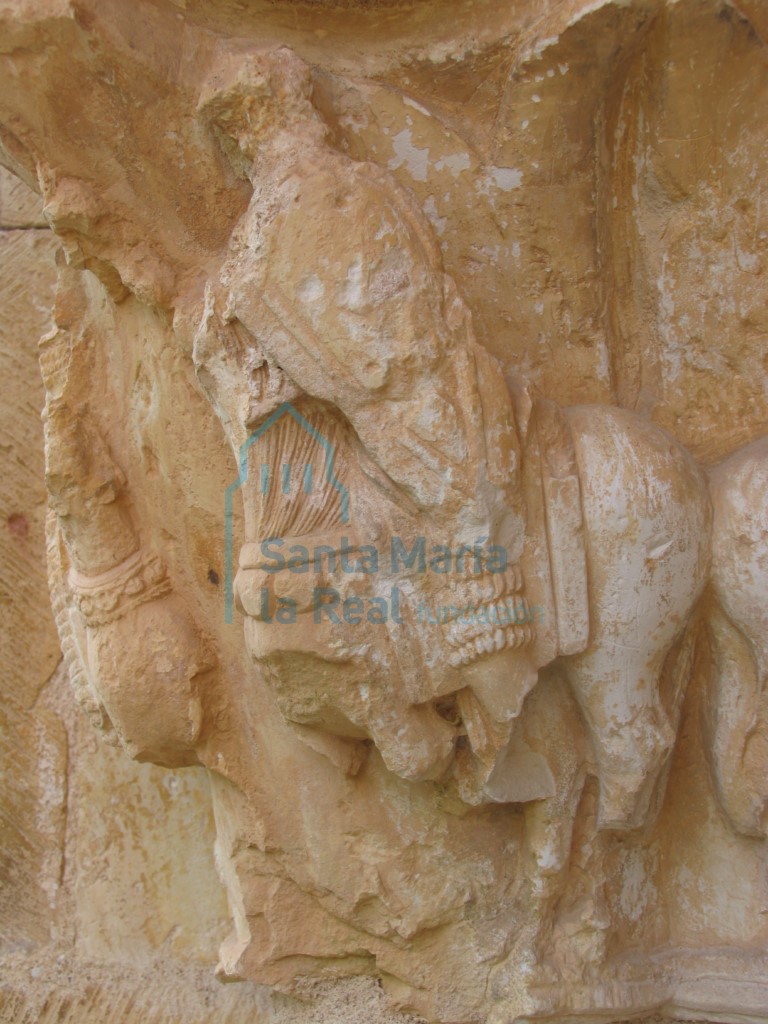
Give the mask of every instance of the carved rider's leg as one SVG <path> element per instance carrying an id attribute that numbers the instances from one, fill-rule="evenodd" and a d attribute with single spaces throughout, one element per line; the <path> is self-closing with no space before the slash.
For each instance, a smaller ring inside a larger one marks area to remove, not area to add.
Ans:
<path id="1" fill-rule="evenodd" d="M 205 673 L 214 666 L 213 656 L 180 597 L 172 592 L 171 582 L 161 558 L 140 545 L 124 493 L 124 479 L 87 408 L 93 384 L 93 343 L 84 323 L 80 277 L 62 269 L 56 308 L 58 328 L 41 341 L 41 366 L 46 389 L 45 426 L 47 486 L 52 513 L 49 540 L 50 571 L 56 619 L 75 692 L 88 713 L 104 728 L 112 728 L 131 757 L 173 766 L 198 763 L 194 748 L 202 723 L 201 689 Z"/>

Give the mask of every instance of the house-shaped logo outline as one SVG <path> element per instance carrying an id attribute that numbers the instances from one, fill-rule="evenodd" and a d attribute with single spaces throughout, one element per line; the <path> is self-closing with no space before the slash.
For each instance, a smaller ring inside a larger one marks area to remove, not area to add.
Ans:
<path id="1" fill-rule="evenodd" d="M 297 411 L 290 402 L 284 402 L 244 441 L 239 450 L 239 477 L 225 490 L 225 622 L 230 625 L 233 620 L 233 501 L 234 495 L 248 479 L 248 454 L 251 446 L 263 436 L 272 426 L 286 415 L 290 415 L 325 451 L 325 479 L 341 495 L 341 522 L 346 525 L 349 521 L 349 493 L 347 489 L 336 476 L 334 471 L 335 447 Z"/>

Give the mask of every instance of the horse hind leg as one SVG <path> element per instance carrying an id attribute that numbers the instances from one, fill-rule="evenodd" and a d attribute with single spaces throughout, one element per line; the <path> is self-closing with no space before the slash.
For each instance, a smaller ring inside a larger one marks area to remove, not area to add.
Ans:
<path id="1" fill-rule="evenodd" d="M 598 825 L 600 829 L 630 830 L 641 827 L 650 817 L 676 737 L 684 688 L 689 674 L 693 644 L 693 631 L 686 633 L 667 650 L 658 652 L 655 662 L 637 658 L 628 663 L 625 651 L 614 652 L 622 668 L 595 673 L 595 662 L 571 668 L 568 674 L 574 689 L 579 692 L 579 699 L 592 740 L 596 773 L 599 780 Z M 670 699 L 662 700 L 661 690 L 667 690 Z M 607 657 L 596 664 L 599 670 L 607 661 Z"/>
<path id="2" fill-rule="evenodd" d="M 710 481 L 714 515 L 712 590 L 707 619 L 711 661 L 704 711 L 704 728 L 711 771 L 720 804 L 735 830 L 745 835 L 760 837 L 768 836 L 768 600 L 768 438 L 764 438 L 734 453 L 712 472 Z"/>

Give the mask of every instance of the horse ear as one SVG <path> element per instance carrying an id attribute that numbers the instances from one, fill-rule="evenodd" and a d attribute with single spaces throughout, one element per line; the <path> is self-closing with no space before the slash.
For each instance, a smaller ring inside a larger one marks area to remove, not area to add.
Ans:
<path id="1" fill-rule="evenodd" d="M 258 145 L 258 137 L 266 119 L 264 115 L 270 94 L 268 77 L 243 58 L 228 55 L 219 60 L 204 82 L 197 108 L 198 116 L 217 139 L 225 155 L 239 177 L 248 179 Z"/>
<path id="2" fill-rule="evenodd" d="M 284 46 L 267 50 L 223 54 L 217 59 L 202 86 L 197 108 L 198 116 L 217 136 L 226 154 L 238 173 L 248 176 L 261 144 L 278 130 L 298 121 L 319 122 L 319 118 L 311 103 L 312 83 L 310 68 L 289 48 Z"/>

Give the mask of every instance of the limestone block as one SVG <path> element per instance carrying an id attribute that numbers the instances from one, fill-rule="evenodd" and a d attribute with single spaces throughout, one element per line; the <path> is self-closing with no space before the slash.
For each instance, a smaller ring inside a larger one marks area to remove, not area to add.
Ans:
<path id="1" fill-rule="evenodd" d="M 42 211 L 42 203 L 38 194 L 34 192 L 23 182 L 4 168 L 0 172 L 0 226 L 4 229 L 37 228 L 44 228 L 48 226 Z"/>
<path id="2" fill-rule="evenodd" d="M 3 1022 L 137 1020 L 252 1021 L 264 1000 L 247 985 L 236 991 L 222 988 L 207 969 L 226 930 L 226 903 L 213 861 L 213 826 L 208 783 L 203 774 L 180 776 L 149 765 L 137 766 L 121 758 L 73 715 L 47 586 L 45 526 L 47 504 L 41 414 L 45 396 L 38 363 L 38 339 L 50 329 L 57 242 L 45 226 L 40 198 L 5 170 L 0 178 L 0 447 L 4 467 L 0 484 L 0 563 L 0 634 L 4 658 L 0 726 L 0 1018 Z"/>
<path id="3" fill-rule="evenodd" d="M 42 338 L 49 585 L 72 696 L 116 751 L 103 758 L 72 722 L 69 793 L 71 942 L 86 977 L 99 957 L 130 959 L 144 978 L 150 961 L 213 962 L 220 979 L 241 984 L 243 1005 L 300 1022 L 303 1013 L 364 1013 L 411 1014 L 442 1024 L 625 1019 L 645 1013 L 766 1021 L 764 874 L 768 823 L 767 474 L 762 204 L 766 22 L 757 4 L 708 0 L 491 4 L 442 0 L 315 3 L 40 0 L 0 8 L 0 159 L 43 198 L 45 217 L 61 246 L 51 329 Z M 221 895 L 201 846 L 185 847 L 189 829 L 212 839 L 201 765 L 211 782 L 217 866 L 232 926 L 223 935 Z M 117 754 L 198 774 L 130 772 Z"/>
<path id="4" fill-rule="evenodd" d="M 0 230 L 0 449 L 3 453 L 3 471 L 0 486 L 0 563 L 4 567 L 0 584 L 0 632 L 3 654 L 3 699 L 0 714 L 0 775 L 2 779 L 0 863 L 0 949 L 22 951 L 49 939 L 52 914 L 56 911 L 62 868 L 67 767 L 67 736 L 51 709 L 38 706 L 35 714 L 30 713 L 59 662 L 60 651 L 48 595 L 44 537 L 46 504 L 40 422 L 43 393 L 37 365 L 37 339 L 48 327 L 55 275 L 53 254 L 57 244 L 48 231 Z M 3 195 L 16 193 L 6 189 L 13 178 L 3 177 Z"/>

